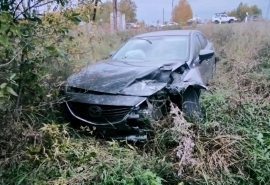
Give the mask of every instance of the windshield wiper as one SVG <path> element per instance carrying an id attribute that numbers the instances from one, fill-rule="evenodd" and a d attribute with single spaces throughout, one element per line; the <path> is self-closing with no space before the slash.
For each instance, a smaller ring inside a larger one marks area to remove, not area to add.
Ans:
<path id="1" fill-rule="evenodd" d="M 144 40 L 150 43 L 151 45 L 152 43 L 150 40 L 142 38 L 138 38 L 136 39 Z"/>

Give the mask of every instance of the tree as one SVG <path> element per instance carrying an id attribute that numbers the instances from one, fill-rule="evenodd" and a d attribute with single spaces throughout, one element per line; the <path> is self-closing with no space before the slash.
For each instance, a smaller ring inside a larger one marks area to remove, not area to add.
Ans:
<path id="1" fill-rule="evenodd" d="M 248 6 L 248 4 L 244 4 L 241 2 L 238 7 L 230 12 L 228 12 L 228 15 L 237 17 L 238 18 L 243 21 L 244 20 L 246 16 L 246 12 L 250 13 L 249 14 L 249 15 L 256 14 L 260 14 L 262 13 L 261 9 L 259 9 L 257 5 Z"/>
<path id="2" fill-rule="evenodd" d="M 130 0 L 121 0 L 118 4 L 118 10 L 122 13 L 124 13 L 126 18 L 126 22 L 135 22 L 137 21 L 136 16 L 137 7 L 134 1 Z M 100 9 L 98 9 L 97 14 L 97 20 L 102 19 L 103 19 L 103 22 L 108 23 L 110 20 L 110 13 L 114 12 L 113 11 L 113 5 L 112 1 L 106 1 L 100 5 Z"/>
<path id="3" fill-rule="evenodd" d="M 0 104 L 0 123 L 1 121 L 1 116 L 6 112 L 13 112 L 15 116 L 20 107 L 34 106 L 39 105 L 47 101 L 43 98 L 50 93 L 47 89 L 53 90 L 46 85 L 45 78 L 48 66 L 56 61 L 63 61 L 67 60 L 67 53 L 64 49 L 68 47 L 66 42 L 73 39 L 68 33 L 70 31 L 68 26 L 72 23 L 79 24 L 80 20 L 79 14 L 75 12 L 70 8 L 64 9 L 67 6 L 68 0 L 55 0 L 49 1 L 45 0 L 41 0 L 34 2 L 30 0 L 4 0 L 0 2 L 0 24 L 1 28 L 0 33 Z M 32 13 L 39 7 L 43 7 L 49 4 L 55 7 L 59 6 L 63 7 L 63 11 L 58 12 L 59 17 L 54 16 L 58 14 L 49 13 L 45 13 L 41 16 Z"/>
<path id="4" fill-rule="evenodd" d="M 178 5 L 175 6 L 173 10 L 172 17 L 172 21 L 176 22 L 180 24 L 184 24 L 190 19 L 194 16 L 193 15 L 191 7 L 187 0 L 180 0 L 178 4 Z"/>
<path id="5" fill-rule="evenodd" d="M 137 7 L 134 1 L 130 0 L 121 0 L 118 5 L 119 7 L 119 11 L 124 14 L 125 14 L 126 20 L 126 22 L 135 22 L 137 21 L 136 16 Z"/>
<path id="6" fill-rule="evenodd" d="M 113 3 L 110 1 L 106 1 L 108 2 L 105 2 L 100 5 L 100 9 L 98 11 L 97 16 L 97 20 L 103 19 L 102 20 L 104 21 L 102 22 L 109 23 L 110 21 L 110 14 L 113 10 Z"/>
<path id="7" fill-rule="evenodd" d="M 102 1 L 100 0 L 95 0 L 93 14 L 93 16 L 92 20 L 95 21 L 96 19 L 96 14 L 99 1 L 100 2 Z M 93 2 L 93 1 L 92 0 L 92 2 Z"/>

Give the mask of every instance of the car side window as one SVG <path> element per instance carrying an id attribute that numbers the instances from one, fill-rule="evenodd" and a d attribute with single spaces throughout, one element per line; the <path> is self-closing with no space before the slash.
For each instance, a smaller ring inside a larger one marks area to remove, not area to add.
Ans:
<path id="1" fill-rule="evenodd" d="M 194 38 L 194 58 L 195 60 L 197 56 L 198 58 L 201 48 L 202 50 L 201 44 L 197 35 L 195 35 Z"/>
<path id="2" fill-rule="evenodd" d="M 206 49 L 204 48 L 206 47 L 208 43 L 206 38 L 201 34 L 198 34 L 198 37 L 200 41 L 202 48 L 202 49 Z"/>

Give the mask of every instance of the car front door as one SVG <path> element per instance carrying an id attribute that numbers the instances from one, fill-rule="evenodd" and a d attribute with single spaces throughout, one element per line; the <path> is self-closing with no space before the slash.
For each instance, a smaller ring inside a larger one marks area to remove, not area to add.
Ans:
<path id="1" fill-rule="evenodd" d="M 193 55 L 193 67 L 195 67 L 199 69 L 202 79 L 204 84 L 207 84 L 207 62 L 206 60 L 201 62 L 200 63 L 199 57 L 200 49 L 201 51 L 202 47 L 199 39 L 197 34 L 193 36 L 193 47 L 194 45 L 193 50 L 194 50 Z"/>
<path id="2" fill-rule="evenodd" d="M 228 22 L 228 17 L 225 15 L 221 15 L 221 19 L 222 23 L 227 22 Z"/>
<path id="3" fill-rule="evenodd" d="M 215 62 L 215 58 L 214 55 L 211 59 L 203 61 L 203 62 L 205 65 L 205 71 L 204 71 L 206 75 L 207 81 L 208 83 L 208 80 L 213 76 L 212 72 L 213 74 L 213 67 Z M 212 43 L 208 42 L 206 38 L 201 34 L 200 33 L 196 35 L 198 36 L 198 37 L 202 47 L 202 49 L 214 50 L 213 45 Z"/>

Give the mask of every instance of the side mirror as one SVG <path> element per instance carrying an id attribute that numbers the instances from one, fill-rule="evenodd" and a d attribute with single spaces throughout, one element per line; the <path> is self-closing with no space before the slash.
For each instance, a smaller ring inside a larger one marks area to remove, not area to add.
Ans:
<path id="1" fill-rule="evenodd" d="M 112 57 L 115 53 L 115 51 L 114 51 L 110 52 L 109 58 L 110 57 Z"/>
<path id="2" fill-rule="evenodd" d="M 205 61 L 203 60 L 207 60 L 213 57 L 214 55 L 214 51 L 213 50 L 203 49 L 200 51 L 199 58 L 200 62 Z"/>

